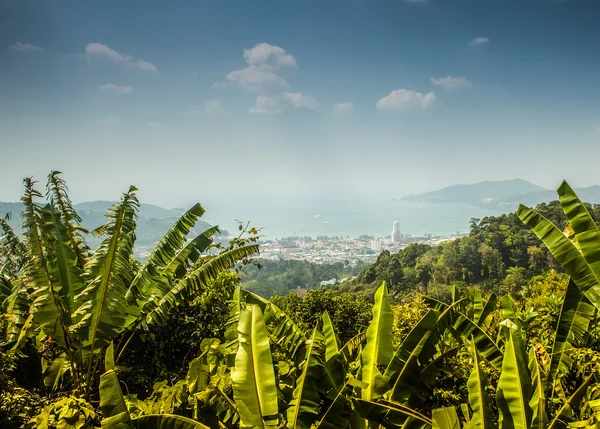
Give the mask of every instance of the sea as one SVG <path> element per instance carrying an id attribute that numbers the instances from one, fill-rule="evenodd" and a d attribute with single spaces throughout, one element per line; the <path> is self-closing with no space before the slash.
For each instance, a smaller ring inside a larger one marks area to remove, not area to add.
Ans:
<path id="1" fill-rule="evenodd" d="M 308 236 L 315 237 L 321 235 L 356 238 L 361 235 L 382 236 L 389 236 L 392 230 L 393 221 L 399 221 L 401 233 L 414 236 L 433 235 L 450 235 L 468 232 L 470 219 L 501 215 L 501 211 L 481 208 L 468 204 L 438 204 L 411 202 L 403 200 L 390 200 L 362 202 L 345 200 L 297 201 L 254 201 L 241 205 L 239 201 L 234 204 L 223 203 L 215 204 L 203 204 L 207 211 L 204 220 L 212 224 L 217 224 L 234 234 L 238 227 L 237 220 L 250 223 L 261 230 L 261 236 L 271 239 L 293 236 Z"/>

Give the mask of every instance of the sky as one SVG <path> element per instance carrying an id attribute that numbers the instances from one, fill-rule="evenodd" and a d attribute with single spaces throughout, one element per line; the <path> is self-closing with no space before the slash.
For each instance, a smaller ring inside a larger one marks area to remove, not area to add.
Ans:
<path id="1" fill-rule="evenodd" d="M 564 177 L 577 187 L 599 183 L 598 166 L 600 151 L 600 25 L 600 3 L 595 0 L 449 0 L 157 1 L 58 1 L 0 0 L 0 201 L 16 201 L 22 192 L 21 179 L 31 175 L 43 182 L 50 170 L 63 170 L 75 201 L 103 199 L 114 200 L 132 183 L 140 189 L 140 200 L 172 208 L 196 200 L 212 202 L 237 201 L 244 205 L 281 200 L 347 199 L 357 202 L 397 197 L 460 183 L 520 178 L 554 189 Z"/>

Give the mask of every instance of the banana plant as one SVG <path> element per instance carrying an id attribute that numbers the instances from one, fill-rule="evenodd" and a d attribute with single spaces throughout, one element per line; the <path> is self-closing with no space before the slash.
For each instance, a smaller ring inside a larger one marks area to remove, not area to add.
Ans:
<path id="1" fill-rule="evenodd" d="M 96 386 L 103 349 L 120 336 L 126 340 L 118 350 L 117 361 L 137 330 L 151 324 L 162 324 L 168 316 L 169 310 L 199 294 L 221 273 L 258 251 L 258 246 L 254 244 L 231 247 L 215 256 L 201 256 L 212 244 L 212 237 L 219 232 L 218 227 L 212 227 L 190 240 L 186 238 L 204 210 L 199 204 L 195 205 L 172 226 L 155 248 L 146 262 L 138 270 L 132 260 L 138 206 L 135 187 L 131 187 L 122 197 L 120 202 L 112 206 L 107 214 L 108 222 L 95 230 L 94 234 L 105 237 L 93 252 L 85 243 L 86 233 L 68 195 L 68 190 L 58 171 L 48 176 L 47 195 L 48 204 L 42 205 L 37 201 L 44 196 L 35 189 L 35 182 L 31 179 L 25 179 L 22 219 L 23 241 L 17 241 L 14 234 L 3 234 L 2 249 L 13 249 L 24 262 L 22 270 L 2 270 L 2 289 L 13 288 L 4 292 L 4 310 L 10 316 L 7 331 L 8 344 L 18 349 L 28 338 L 41 333 L 58 346 L 58 352 L 42 360 L 45 384 L 52 389 L 68 386 L 77 393 L 89 394 Z"/>
<path id="2" fill-rule="evenodd" d="M 102 423 L 102 427 L 108 429 L 210 429 L 201 423 L 191 419 L 177 415 L 169 414 L 156 414 L 144 415 L 137 418 L 132 418 L 127 407 L 119 382 L 114 361 L 114 351 L 112 344 L 107 348 L 105 360 L 106 364 L 105 372 L 101 375 L 99 388 L 100 398 L 100 407 L 103 416 Z"/>
<path id="3" fill-rule="evenodd" d="M 569 227 L 572 232 L 571 237 L 565 233 L 534 209 L 520 205 L 516 215 L 541 239 L 572 280 L 579 288 L 582 293 L 596 309 L 600 309 L 600 231 L 584 204 L 580 200 L 567 182 L 563 181 L 557 191 L 561 206 L 569 223 Z"/>

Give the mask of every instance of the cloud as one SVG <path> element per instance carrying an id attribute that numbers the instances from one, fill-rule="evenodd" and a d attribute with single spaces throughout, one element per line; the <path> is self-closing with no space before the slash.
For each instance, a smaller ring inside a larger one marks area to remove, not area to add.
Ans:
<path id="1" fill-rule="evenodd" d="M 433 78 L 430 79 L 432 84 L 438 86 L 442 87 L 446 91 L 451 91 L 455 89 L 471 87 L 472 83 L 468 78 L 461 76 L 454 76 L 450 75 L 445 77 Z"/>
<path id="2" fill-rule="evenodd" d="M 22 43 L 23 42 L 18 42 L 9 46 L 12 50 L 24 53 L 33 52 L 38 52 L 43 50 L 39 47 L 35 45 Z"/>
<path id="3" fill-rule="evenodd" d="M 391 111 L 399 111 L 423 109 L 427 109 L 433 107 L 436 101 L 436 97 L 435 93 L 431 92 L 424 94 L 410 90 L 401 89 L 392 91 L 386 96 L 382 98 L 376 103 L 376 107 L 380 110 Z"/>
<path id="4" fill-rule="evenodd" d="M 353 103 L 349 102 L 344 102 L 342 103 L 334 104 L 332 108 L 334 114 L 338 116 L 342 116 L 350 114 L 352 111 L 354 106 Z"/>
<path id="5" fill-rule="evenodd" d="M 116 85 L 112 83 L 108 83 L 101 85 L 98 89 L 102 91 L 117 94 L 130 94 L 134 91 L 133 87 L 129 86 L 122 86 Z"/>
<path id="6" fill-rule="evenodd" d="M 283 99 L 289 103 L 294 109 L 306 108 L 307 109 L 317 109 L 318 105 L 317 101 L 310 95 L 304 95 L 298 92 L 294 93 L 287 92 L 283 94 Z"/>
<path id="7" fill-rule="evenodd" d="M 249 109 L 250 113 L 257 114 L 275 114 L 283 112 L 283 108 L 280 97 L 272 96 L 259 95 L 256 99 L 256 104 Z"/>
<path id="8" fill-rule="evenodd" d="M 142 70 L 159 74 L 159 72 L 157 68 L 151 63 L 146 61 L 140 60 L 138 60 L 133 64 L 137 67 Z"/>
<path id="9" fill-rule="evenodd" d="M 204 101 L 203 106 L 203 111 L 207 113 L 214 113 L 212 114 L 220 113 L 222 112 L 224 108 L 223 103 L 221 99 L 215 98 L 217 99 L 212 99 Z"/>
<path id="10" fill-rule="evenodd" d="M 474 46 L 478 46 L 488 44 L 490 41 L 490 39 L 486 37 L 482 37 L 481 36 L 477 37 L 470 42 L 469 41 L 469 45 Z"/>
<path id="11" fill-rule="evenodd" d="M 264 69 L 254 65 L 250 65 L 249 67 L 228 73 L 226 77 L 229 82 L 234 83 L 245 89 L 258 92 L 268 88 L 281 89 L 290 87 L 289 83 L 270 69 Z"/>
<path id="12" fill-rule="evenodd" d="M 101 43 L 88 43 L 85 48 L 85 54 L 89 57 L 105 58 L 123 64 L 141 69 L 141 70 L 154 73 L 159 74 L 158 70 L 152 63 L 142 60 L 134 60 L 132 56 L 120 53 Z"/>
<path id="13" fill-rule="evenodd" d="M 246 49 L 244 51 L 244 58 L 248 65 L 254 65 L 265 68 L 271 68 L 275 69 L 281 67 L 296 67 L 297 64 L 294 56 L 286 52 L 285 50 L 278 46 L 271 45 L 267 43 L 260 43 L 252 48 Z"/>
<path id="14" fill-rule="evenodd" d="M 250 113 L 257 114 L 275 114 L 282 113 L 287 110 L 294 109 L 306 109 L 313 110 L 317 108 L 319 104 L 318 103 L 313 96 L 299 93 L 286 92 L 278 96 L 271 96 L 261 95 L 257 96 L 255 105 L 249 109 Z"/>
<path id="15" fill-rule="evenodd" d="M 232 83 L 249 90 L 257 92 L 261 92 L 267 90 L 281 90 L 290 87 L 289 83 L 282 77 L 278 73 L 283 69 L 288 69 L 297 67 L 296 58 L 287 52 L 281 47 L 264 43 L 260 43 L 252 48 L 245 49 L 243 55 L 244 59 L 247 64 L 245 68 L 232 71 L 226 75 L 226 82 L 217 83 L 215 86 L 224 86 L 228 83 Z"/>

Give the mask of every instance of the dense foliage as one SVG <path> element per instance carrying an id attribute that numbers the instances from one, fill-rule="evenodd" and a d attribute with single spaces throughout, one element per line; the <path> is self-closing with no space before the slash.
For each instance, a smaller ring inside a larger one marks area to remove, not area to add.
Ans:
<path id="1" fill-rule="evenodd" d="M 267 298 L 275 294 L 284 295 L 291 291 L 318 288 L 322 281 L 338 280 L 357 275 L 364 269 L 364 265 L 353 266 L 340 262 L 332 264 L 320 264 L 299 260 L 280 260 L 276 261 L 260 260 L 260 266 L 251 266 L 244 270 L 242 280 L 245 288 Z"/>
<path id="2" fill-rule="evenodd" d="M 390 291 L 384 281 L 371 293 L 354 284 L 351 291 L 323 289 L 268 300 L 239 286 L 228 299 L 239 278 L 233 273 L 214 277 L 197 293 L 186 295 L 178 309 L 157 323 L 146 323 L 142 337 L 124 330 L 100 349 L 104 352 L 97 359 L 99 376 L 99 408 L 93 395 L 74 388 L 49 401 L 33 420 L 37 427 L 103 427 L 108 429 L 135 428 L 320 428 L 446 428 L 557 429 L 595 427 L 600 423 L 599 331 L 600 289 L 600 232 L 591 214 L 565 182 L 558 190 L 562 217 L 549 210 L 547 219 L 538 211 L 522 206 L 510 220 L 490 221 L 475 222 L 470 236 L 439 249 L 413 246 L 396 257 L 403 275 Z M 134 390 L 127 389 L 140 374 L 123 367 L 121 339 L 140 354 L 130 361 L 153 360 L 146 365 L 159 368 Z M 14 285 L 4 304 L 10 333 L 19 315 Z M 48 348 L 49 339 L 43 325 L 32 325 L 39 344 L 29 335 L 24 343 Z M 375 277 L 398 273 L 389 269 L 393 255 L 383 255 L 375 266 Z M 471 266 L 453 265 L 445 261 L 471 246 Z M 22 277 L 18 252 L 5 252 L 5 265 Z M 545 263 L 535 270 L 528 249 L 534 245 L 544 253 Z M 423 295 L 402 286 L 411 269 Z M 187 368 L 186 376 L 175 364 L 182 356 Z M 156 344 L 135 344 L 147 335 Z M 421 273 L 425 255 L 433 266 Z M 159 378 L 149 393 L 145 387 L 153 377 Z M 24 421 L 28 410 L 19 409 L 17 417 Z M 16 378 L 6 381 L 9 390 L 18 384 Z M 13 354 L 7 362 L 9 366 L 21 358 Z M 522 279 L 510 270 L 524 268 Z M 513 285 L 506 290 L 506 280 L 511 274 Z M 4 278 L 13 279 L 15 274 L 7 270 Z M 515 221 L 513 230 L 502 226 Z M 8 348 L 20 342 L 8 341 Z M 5 240 L 6 249 L 15 247 Z"/>
<path id="3" fill-rule="evenodd" d="M 470 235 L 433 247 L 421 244 L 412 244 L 395 254 L 385 251 L 380 254 L 376 262 L 362 273 L 360 280 L 345 290 L 362 290 L 369 287 L 376 288 L 383 280 L 388 283 L 391 290 L 403 293 L 419 289 L 424 293 L 448 297 L 451 284 L 469 286 L 478 285 L 485 291 L 503 294 L 518 292 L 529 279 L 551 269 L 560 270 L 560 266 L 530 228 L 523 224 L 516 213 L 481 219 L 471 219 Z M 541 204 L 535 209 L 562 230 L 566 226 L 567 220 L 558 201 L 547 204 Z M 600 222 L 600 205 L 586 206 L 595 222 Z"/>
<path id="4" fill-rule="evenodd" d="M 37 417 L 36 426 L 62 427 L 61 419 L 75 419 L 73 413 L 83 417 L 77 421 L 84 426 L 95 420 L 95 415 L 88 413 L 86 402 L 97 398 L 98 384 L 105 348 L 116 342 L 117 362 L 124 354 L 129 344 L 141 332 L 149 332 L 172 321 L 177 307 L 198 301 L 207 304 L 215 293 L 224 301 L 231 293 L 208 288 L 220 275 L 258 251 L 254 228 L 248 238 L 240 236 L 230 242 L 229 246 L 213 245 L 213 237 L 220 232 L 218 227 L 211 227 L 196 236 L 187 236 L 205 210 L 198 203 L 174 223 L 144 262 L 133 259 L 138 203 L 135 187 L 130 187 L 119 202 L 108 210 L 106 223 L 90 233 L 102 240 L 94 251 L 89 247 L 85 239 L 88 234 L 71 202 L 66 185 L 57 171 L 48 175 L 46 204 L 32 179 L 25 179 L 25 192 L 22 199 L 22 237 L 16 234 L 4 219 L 1 223 L 2 235 L 0 250 L 0 299 L 6 328 L 3 332 L 4 361 L 13 362 L 15 374 L 27 374 L 22 386 L 32 389 L 41 388 L 45 394 L 62 393 Z M 15 390 L 10 383 L 4 383 L 2 394 L 9 393 L 13 402 Z"/>

